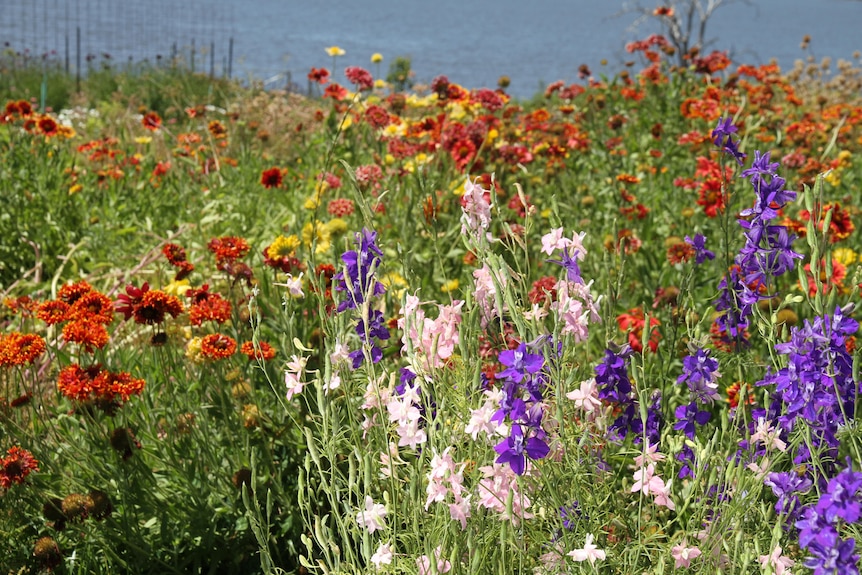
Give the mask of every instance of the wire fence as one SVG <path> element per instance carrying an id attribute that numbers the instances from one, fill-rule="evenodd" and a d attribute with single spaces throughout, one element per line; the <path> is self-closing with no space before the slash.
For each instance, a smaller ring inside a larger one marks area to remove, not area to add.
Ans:
<path id="1" fill-rule="evenodd" d="M 208 0 L 0 0 L 0 42 L 6 54 L 26 65 L 42 60 L 63 66 L 68 73 L 82 74 L 95 64 L 118 65 L 146 62 L 164 64 L 181 61 L 196 71 L 231 77 L 233 64 L 233 8 L 229 4 Z"/>

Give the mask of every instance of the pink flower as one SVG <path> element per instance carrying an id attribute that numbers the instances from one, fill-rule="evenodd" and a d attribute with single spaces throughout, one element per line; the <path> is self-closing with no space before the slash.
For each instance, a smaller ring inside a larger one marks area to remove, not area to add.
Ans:
<path id="1" fill-rule="evenodd" d="M 365 509 L 358 512 L 356 518 L 357 522 L 361 528 L 367 529 L 369 533 L 384 529 L 385 527 L 384 519 L 387 513 L 385 506 L 381 504 L 376 504 L 370 496 L 366 496 L 365 501 Z"/>
<path id="2" fill-rule="evenodd" d="M 691 561 L 701 555 L 701 551 L 696 547 L 688 547 L 685 540 L 683 540 L 682 544 L 674 546 L 672 549 L 672 556 L 675 561 L 675 567 L 679 568 L 683 567 L 688 568 Z"/>
<path id="3" fill-rule="evenodd" d="M 542 247 L 541 252 L 552 256 L 557 249 L 565 249 L 570 246 L 572 242 L 566 238 L 563 237 L 564 229 L 563 227 L 553 229 L 542 237 Z"/>
<path id="4" fill-rule="evenodd" d="M 588 534 L 585 543 L 584 548 L 570 551 L 567 555 L 571 556 L 576 562 L 581 562 L 589 560 L 591 564 L 594 564 L 596 560 L 604 560 L 606 557 L 606 552 L 597 548 L 593 543 L 594 536 L 592 534 Z"/>
<path id="5" fill-rule="evenodd" d="M 759 561 L 764 568 L 768 563 L 772 568 L 774 575 L 791 575 L 788 569 L 793 566 L 795 562 L 789 558 L 782 556 L 782 550 L 781 546 L 776 546 L 772 553 L 768 555 L 759 556 Z"/>
<path id="6" fill-rule="evenodd" d="M 303 390 L 305 384 L 302 379 L 306 364 L 307 358 L 295 355 L 293 355 L 291 360 L 287 365 L 287 369 L 285 373 L 285 382 L 287 389 L 286 397 L 289 402 L 294 395 L 300 394 Z"/>

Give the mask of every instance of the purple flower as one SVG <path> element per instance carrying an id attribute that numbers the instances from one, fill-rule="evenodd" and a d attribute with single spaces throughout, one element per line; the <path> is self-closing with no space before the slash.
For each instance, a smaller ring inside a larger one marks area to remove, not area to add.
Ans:
<path id="1" fill-rule="evenodd" d="M 497 375 L 498 378 L 508 378 L 517 383 L 521 383 L 523 379 L 541 371 L 544 365 L 544 356 L 540 354 L 533 354 L 528 352 L 526 344 L 522 343 L 515 349 L 501 351 L 498 356 L 498 361 L 508 367 Z"/>
<path id="2" fill-rule="evenodd" d="M 787 514 L 789 520 L 798 514 L 800 502 L 798 496 L 798 494 L 807 492 L 813 484 L 812 480 L 805 476 L 801 476 L 795 472 L 773 472 L 768 474 L 764 480 L 764 484 L 772 489 L 778 500 L 775 505 L 775 511 L 779 514 Z"/>
<path id="3" fill-rule="evenodd" d="M 732 135 L 736 133 L 738 129 L 732 122 L 732 118 L 729 117 L 725 119 L 720 118 L 718 124 L 711 134 L 713 138 L 713 142 L 716 146 L 721 148 L 735 159 L 740 166 L 742 165 L 746 155 L 738 150 L 738 143 L 732 139 Z"/>
<path id="4" fill-rule="evenodd" d="M 674 430 L 682 430 L 689 439 L 693 440 L 696 432 L 696 425 L 704 426 L 709 420 L 712 415 L 707 411 L 698 410 L 697 402 L 693 401 L 687 405 L 681 405 L 675 411 L 675 416 L 678 421 L 674 425 Z"/>
<path id="5" fill-rule="evenodd" d="M 577 259 L 579 252 L 578 250 L 574 250 L 570 256 L 569 249 L 567 246 L 562 252 L 561 260 L 545 260 L 549 263 L 552 263 L 560 265 L 566 269 L 568 281 L 575 283 L 582 284 L 584 283 L 580 274 L 580 270 Z"/>
<path id="6" fill-rule="evenodd" d="M 598 398 L 619 402 L 628 401 L 632 388 L 628 375 L 625 361 L 630 350 L 625 350 L 618 355 L 609 349 L 606 349 L 603 362 L 595 366 L 596 382 L 599 388 Z"/>
<path id="7" fill-rule="evenodd" d="M 815 507 L 816 512 L 832 524 L 838 517 L 849 523 L 856 523 L 862 514 L 862 473 L 854 472 L 849 466 L 848 459 L 848 467 L 837 475 L 829 480 L 826 492 L 821 495 Z"/>
<path id="8" fill-rule="evenodd" d="M 336 286 L 336 291 L 346 292 L 347 298 L 338 305 L 337 312 L 341 313 L 347 309 L 357 309 L 369 297 L 382 295 L 385 291 L 385 287 L 375 279 L 374 275 L 382 260 L 382 253 L 375 243 L 377 233 L 364 228 L 361 232 L 355 235 L 355 244 L 358 249 L 345 252 L 341 257 L 346 269 L 333 276 L 339 282 Z"/>
<path id="9" fill-rule="evenodd" d="M 690 236 L 685 236 L 684 240 L 695 249 L 695 262 L 699 265 L 703 263 L 706 259 L 713 260 L 715 257 L 715 253 L 705 248 L 706 237 L 703 234 L 697 233 L 692 240 Z"/>
<path id="10" fill-rule="evenodd" d="M 513 424 L 508 438 L 497 444 L 494 448 L 499 455 L 495 462 L 501 464 L 508 463 L 515 474 L 522 475 L 526 469 L 526 463 L 527 457 L 534 460 L 544 458 L 550 451 L 549 445 L 536 437 L 526 437 L 520 425 Z"/>
<path id="11" fill-rule="evenodd" d="M 718 397 L 716 379 L 721 376 L 718 370 L 719 365 L 717 359 L 710 356 L 710 351 L 698 348 L 694 354 L 686 356 L 683 360 L 683 370 L 676 383 L 686 383 L 693 397 L 702 403 L 710 403 Z"/>

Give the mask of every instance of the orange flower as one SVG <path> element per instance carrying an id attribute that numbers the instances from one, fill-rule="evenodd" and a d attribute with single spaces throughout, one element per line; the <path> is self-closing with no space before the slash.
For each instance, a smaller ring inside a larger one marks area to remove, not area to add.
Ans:
<path id="1" fill-rule="evenodd" d="M 337 101 L 342 100 L 346 98 L 348 93 L 347 89 L 337 83 L 333 82 L 324 90 L 323 98 L 332 98 Z"/>
<path id="2" fill-rule="evenodd" d="M 162 323 L 167 314 L 175 318 L 183 311 L 183 306 L 179 299 L 160 290 L 150 290 L 143 293 L 138 303 L 132 305 L 132 312 L 136 323 L 140 324 L 151 325 Z"/>
<path id="3" fill-rule="evenodd" d="M 93 379 L 98 375 L 101 370 L 101 366 L 97 364 L 89 367 L 85 370 L 79 364 L 72 364 L 61 370 L 58 376 L 58 391 L 70 400 L 79 401 L 88 401 L 91 397 L 94 388 L 93 383 Z"/>
<path id="4" fill-rule="evenodd" d="M 224 263 L 232 263 L 246 255 L 250 249 L 249 244 L 242 238 L 229 236 L 212 239 L 207 245 L 208 250 L 216 255 L 216 261 L 219 266 Z"/>
<path id="5" fill-rule="evenodd" d="M 124 402 L 129 400 L 132 395 L 140 395 L 145 387 L 145 380 L 138 378 L 134 378 L 127 372 L 112 373 L 106 370 L 99 373 L 93 380 L 93 388 L 97 391 L 97 395 L 106 400 L 113 401 L 118 397 Z"/>
<path id="6" fill-rule="evenodd" d="M 236 351 L 237 345 L 235 340 L 231 337 L 220 334 L 210 334 L 203 337 L 201 341 L 201 352 L 202 356 L 210 359 L 217 360 L 226 358 L 232 355 Z"/>
<path id="7" fill-rule="evenodd" d="M 162 248 L 162 252 L 168 260 L 171 265 L 177 266 L 186 261 L 187 257 L 185 249 L 178 245 L 171 243 L 167 243 Z"/>
<path id="8" fill-rule="evenodd" d="M 38 462 L 30 452 L 17 446 L 13 446 L 7 452 L 6 457 L 0 458 L 0 488 L 9 489 L 13 483 L 18 484 L 22 484 L 28 475 L 34 471 L 38 471 Z"/>
<path id="9" fill-rule="evenodd" d="M 43 338 L 35 334 L 22 334 L 18 332 L 13 332 L 6 337 L 0 336 L 0 367 L 4 366 L 23 365 L 27 363 L 31 364 L 46 351 L 46 344 Z"/>
<path id="10" fill-rule="evenodd" d="M 825 295 L 831 292 L 834 287 L 839 293 L 845 293 L 846 290 L 843 281 L 846 276 L 846 267 L 837 260 L 833 258 L 832 263 L 832 276 L 827 279 L 826 272 L 825 260 L 821 257 L 819 268 L 819 278 L 821 286 L 821 294 Z M 809 263 L 804 266 L 809 296 L 814 297 L 817 292 L 817 286 L 811 268 L 811 264 Z"/>
<path id="11" fill-rule="evenodd" d="M 189 320 L 191 324 L 197 326 L 206 321 L 213 321 L 220 324 L 230 320 L 232 311 L 230 303 L 220 295 L 213 293 L 207 297 L 191 305 L 189 309 Z"/>
<path id="12" fill-rule="evenodd" d="M 36 316 L 48 325 L 54 325 L 60 323 L 69 319 L 69 314 L 70 306 L 66 302 L 59 300 L 51 300 L 42 303 L 37 307 Z"/>
<path id="13" fill-rule="evenodd" d="M 84 280 L 75 283 L 63 285 L 58 291 L 57 295 L 57 299 L 65 302 L 70 305 L 74 304 L 77 299 L 93 290 L 92 286 Z"/>
<path id="14" fill-rule="evenodd" d="M 114 307 L 112 300 L 102 293 L 95 291 L 91 291 L 78 298 L 71 307 L 69 313 L 69 319 L 89 319 L 101 323 L 108 324 L 113 321 Z"/>
<path id="15" fill-rule="evenodd" d="M 64 326 L 62 332 L 63 338 L 68 342 L 81 344 L 87 352 L 91 353 L 94 348 L 101 349 L 109 342 L 109 335 L 104 324 L 93 319 L 89 318 L 78 318 L 71 321 Z"/>
<path id="16" fill-rule="evenodd" d="M 259 341 L 256 350 L 254 343 L 249 341 L 243 343 L 239 351 L 251 360 L 259 359 L 257 360 L 269 361 L 275 358 L 276 350 L 271 345 L 263 341 Z"/>
<path id="17" fill-rule="evenodd" d="M 694 248 L 684 241 L 675 243 L 668 247 L 666 255 L 668 261 L 672 266 L 680 263 L 684 263 L 688 261 L 694 256 L 695 252 Z"/>
<path id="18" fill-rule="evenodd" d="M 223 124 L 217 120 L 211 120 L 208 125 L 208 130 L 214 139 L 218 140 L 226 138 L 227 132 Z"/>

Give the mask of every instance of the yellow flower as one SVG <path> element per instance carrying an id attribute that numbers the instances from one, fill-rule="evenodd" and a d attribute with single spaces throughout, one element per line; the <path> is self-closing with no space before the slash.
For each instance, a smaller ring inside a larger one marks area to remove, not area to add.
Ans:
<path id="1" fill-rule="evenodd" d="M 374 87 L 378 89 L 382 89 L 386 88 L 387 84 L 383 79 L 377 78 L 374 82 Z"/>
<path id="2" fill-rule="evenodd" d="M 139 136 L 141 137 L 137 137 L 133 140 L 138 144 L 139 144 L 143 145 L 148 144 L 152 141 L 152 137 L 148 136 Z"/>
<path id="3" fill-rule="evenodd" d="M 331 233 L 328 227 L 320 221 L 315 221 L 313 225 L 311 222 L 306 223 L 302 230 L 302 236 L 303 242 L 308 248 L 315 244 L 315 253 L 319 254 L 327 252 L 331 245 Z"/>
<path id="4" fill-rule="evenodd" d="M 346 54 L 344 50 L 337 46 L 331 46 L 324 49 L 329 56 L 335 57 L 342 56 Z"/>
<path id="5" fill-rule="evenodd" d="M 371 57 L 371 62 L 374 63 L 379 63 L 383 61 L 383 58 L 382 54 L 378 53 L 374 53 Z"/>
<path id="6" fill-rule="evenodd" d="M 396 272 L 391 272 L 384 275 L 380 278 L 380 281 L 387 289 L 391 293 L 398 299 L 402 298 L 407 287 L 407 282 L 401 275 Z"/>
<path id="7" fill-rule="evenodd" d="M 392 154 L 387 153 L 384 158 L 384 160 L 387 165 L 391 165 L 395 163 L 396 159 L 395 158 Z"/>
<path id="8" fill-rule="evenodd" d="M 186 347 L 185 356 L 194 363 L 203 363 L 204 360 L 201 351 L 201 347 L 202 337 L 194 337 L 187 343 Z"/>
<path id="9" fill-rule="evenodd" d="M 348 225 L 346 221 L 340 218 L 334 218 L 327 223 L 326 227 L 328 231 L 331 236 L 339 237 L 348 231 Z"/>
<path id="10" fill-rule="evenodd" d="M 441 291 L 445 293 L 449 293 L 458 289 L 460 285 L 458 278 L 447 281 L 440 287 Z"/>
<path id="11" fill-rule="evenodd" d="M 352 117 L 348 116 L 344 118 L 344 119 L 340 126 L 341 130 L 345 131 L 351 127 L 353 123 Z"/>
<path id="12" fill-rule="evenodd" d="M 164 287 L 164 290 L 167 294 L 179 297 L 181 297 L 191 288 L 190 283 L 188 279 L 178 280 L 172 281 Z"/>
<path id="13" fill-rule="evenodd" d="M 74 185 L 70 187 L 69 192 L 68 190 L 69 195 L 73 195 L 79 192 L 84 188 L 81 184 L 74 184 Z"/>
<path id="14" fill-rule="evenodd" d="M 288 236 L 279 235 L 267 249 L 267 257 L 272 260 L 276 260 L 285 257 L 289 257 L 293 255 L 295 251 L 301 244 L 299 239 L 296 235 L 292 234 Z"/>
<path id="15" fill-rule="evenodd" d="M 846 267 L 858 262 L 858 255 L 853 249 L 842 247 L 840 248 L 836 248 L 832 253 L 834 259 Z"/>

